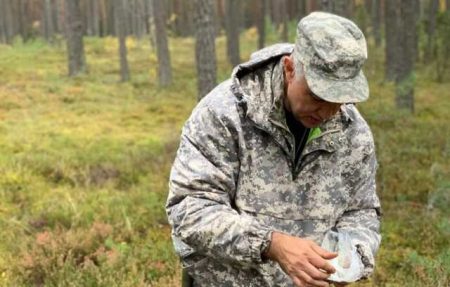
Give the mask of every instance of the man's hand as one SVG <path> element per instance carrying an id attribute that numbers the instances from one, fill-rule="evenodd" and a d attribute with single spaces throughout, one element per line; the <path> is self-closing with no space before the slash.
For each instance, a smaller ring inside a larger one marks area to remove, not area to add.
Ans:
<path id="1" fill-rule="evenodd" d="M 325 287 L 330 284 L 326 281 L 330 274 L 335 272 L 334 267 L 326 260 L 336 258 L 338 253 L 332 253 L 325 250 L 312 241 L 277 232 L 273 232 L 270 246 L 265 256 L 272 260 L 276 261 L 280 266 L 291 278 L 297 287 L 316 286 Z"/>

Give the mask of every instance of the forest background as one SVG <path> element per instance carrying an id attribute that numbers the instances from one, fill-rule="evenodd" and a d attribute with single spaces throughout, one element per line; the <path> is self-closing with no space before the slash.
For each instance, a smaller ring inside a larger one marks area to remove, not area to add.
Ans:
<path id="1" fill-rule="evenodd" d="M 181 128 L 197 101 L 219 82 L 228 78 L 234 65 L 246 60 L 253 51 L 277 42 L 294 42 L 297 21 L 303 16 L 315 10 L 329 11 L 352 19 L 362 28 L 368 42 L 369 58 L 364 68 L 371 90 L 370 100 L 358 106 L 373 130 L 379 163 L 377 183 L 383 209 L 382 231 L 383 239 L 374 276 L 353 286 L 449 286 L 450 282 L 450 107 L 449 59 L 450 53 L 450 1 L 436 0 L 272 0 L 0 0 L 0 286 L 180 286 L 180 267 L 170 239 L 170 230 L 164 209 L 169 171 L 178 145 Z"/>

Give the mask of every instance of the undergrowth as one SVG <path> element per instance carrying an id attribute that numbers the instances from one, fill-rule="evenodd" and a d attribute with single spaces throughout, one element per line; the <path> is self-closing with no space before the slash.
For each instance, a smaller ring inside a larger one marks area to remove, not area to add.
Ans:
<path id="1" fill-rule="evenodd" d="M 155 53 L 146 41 L 128 40 L 131 82 L 120 83 L 116 40 L 112 38 L 99 39 L 86 38 L 88 74 L 72 79 L 67 78 L 64 45 L 50 46 L 39 40 L 24 45 L 18 41 L 11 47 L 0 45 L 0 286 L 179 286 L 179 265 L 170 240 L 170 231 L 164 211 L 169 170 L 176 151 L 181 128 L 196 102 L 196 86 L 193 39 L 170 39 L 174 83 L 166 88 L 158 88 Z M 450 234 L 449 207 L 450 181 L 450 114 L 449 82 L 436 83 L 423 65 L 419 67 L 416 91 L 416 110 L 413 115 L 394 109 L 394 85 L 383 80 L 382 48 L 376 49 L 370 44 L 370 59 L 365 69 L 371 88 L 371 99 L 359 107 L 372 128 L 376 142 L 379 165 L 377 184 L 383 207 L 382 244 L 373 278 L 354 286 L 449 286 L 450 252 L 448 241 Z M 232 68 L 226 63 L 225 38 L 219 37 L 217 43 L 219 81 L 227 78 Z M 242 58 L 247 59 L 256 46 L 256 31 L 252 28 L 241 35 Z M 270 42 L 278 41 L 272 34 Z"/>

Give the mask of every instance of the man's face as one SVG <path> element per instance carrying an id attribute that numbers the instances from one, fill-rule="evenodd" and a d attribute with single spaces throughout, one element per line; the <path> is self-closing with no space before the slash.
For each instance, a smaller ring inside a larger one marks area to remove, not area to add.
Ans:
<path id="1" fill-rule="evenodd" d="M 316 127 L 333 116 L 339 111 L 341 104 L 328 102 L 321 99 L 314 95 L 308 86 L 304 75 L 296 76 L 293 70 L 293 63 L 291 58 L 287 57 L 290 63 L 284 62 L 285 66 L 285 87 L 286 95 L 284 102 L 286 109 L 292 113 L 296 120 L 302 123 L 304 127 L 311 128 Z M 288 65 L 292 65 L 292 72 Z"/>

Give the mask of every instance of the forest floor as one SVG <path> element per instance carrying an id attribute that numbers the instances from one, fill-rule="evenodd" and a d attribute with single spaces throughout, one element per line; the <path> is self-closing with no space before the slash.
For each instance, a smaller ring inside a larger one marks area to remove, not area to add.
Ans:
<path id="1" fill-rule="evenodd" d="M 181 128 L 197 101 L 193 39 L 172 38 L 170 42 L 174 81 L 168 88 L 158 88 L 155 53 L 146 41 L 128 40 L 131 82 L 120 84 L 116 38 L 99 39 L 87 38 L 85 42 L 89 73 L 72 79 L 66 77 L 65 47 L 62 43 L 51 46 L 39 41 L 24 44 L 17 42 L 12 47 L 0 45 L 0 286 L 179 286 L 179 265 L 170 240 L 170 230 L 164 210 L 169 170 L 177 148 Z M 383 209 L 382 231 L 383 239 L 373 279 L 353 286 L 450 286 L 450 209 L 450 82 L 438 83 L 434 80 L 433 65 L 419 66 L 416 84 L 416 109 L 413 115 L 394 109 L 394 84 L 383 81 L 383 50 L 371 48 L 369 61 L 365 68 L 371 88 L 371 99 L 358 106 L 374 131 L 379 163 L 377 182 Z M 225 38 L 219 37 L 217 43 L 219 80 L 226 80 L 232 68 L 226 63 Z M 242 58 L 247 59 L 256 46 L 256 32 L 249 29 L 241 37 Z"/>

